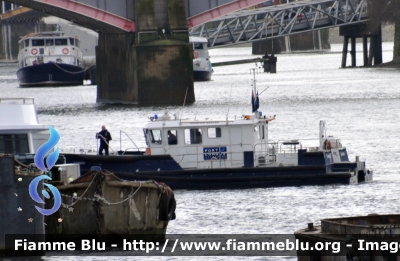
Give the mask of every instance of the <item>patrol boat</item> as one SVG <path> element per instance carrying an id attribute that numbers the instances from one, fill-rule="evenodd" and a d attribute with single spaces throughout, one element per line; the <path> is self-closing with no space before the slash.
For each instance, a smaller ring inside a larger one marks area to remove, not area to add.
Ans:
<path id="1" fill-rule="evenodd" d="M 194 81 L 210 81 L 213 73 L 212 65 L 211 63 L 207 45 L 208 43 L 207 39 L 203 37 L 199 37 L 189 36 L 189 40 L 192 45 L 193 49 L 193 69 Z"/>
<path id="2" fill-rule="evenodd" d="M 254 88 L 252 98 L 252 114 L 242 116 L 236 119 L 211 119 L 197 120 L 181 119 L 178 114 L 173 114 L 166 113 L 161 116 L 155 115 L 150 117 L 150 121 L 143 129 L 147 146 L 145 150 L 138 150 L 131 153 L 127 150 L 120 150 L 118 155 L 104 157 L 96 155 L 63 153 L 68 163 L 81 163 L 81 169 L 87 171 L 91 166 L 100 164 L 102 168 L 111 171 L 119 177 L 128 180 L 146 180 L 151 179 L 168 184 L 173 190 L 180 189 L 206 189 L 259 188 L 279 186 L 319 185 L 334 184 L 352 184 L 372 180 L 373 172 L 366 168 L 365 162 L 356 157 L 355 161 L 350 161 L 347 151 L 339 139 L 326 134 L 325 121 L 319 121 L 319 136 L 315 145 L 310 147 L 305 147 L 300 139 L 272 141 L 268 137 L 268 129 L 277 117 L 267 117 L 258 110 L 259 106 L 258 91 L 254 83 Z"/>
<path id="3" fill-rule="evenodd" d="M 20 87 L 48 86 L 81 85 L 83 84 L 85 70 L 81 67 L 82 63 L 82 53 L 79 46 L 80 40 L 75 37 L 65 36 L 63 32 L 59 31 L 35 33 L 23 37 L 19 42 L 19 52 L 18 56 L 19 70 L 16 72 Z"/>

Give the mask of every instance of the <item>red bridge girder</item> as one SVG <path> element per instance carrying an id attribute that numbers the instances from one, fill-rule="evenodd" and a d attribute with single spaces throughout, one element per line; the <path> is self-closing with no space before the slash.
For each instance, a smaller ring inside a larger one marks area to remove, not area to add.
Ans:
<path id="1" fill-rule="evenodd" d="M 77 2 L 69 0 L 36 0 L 36 2 L 41 2 L 50 5 L 69 10 L 77 13 L 83 15 L 97 19 L 114 26 L 129 32 L 134 32 L 136 28 L 135 27 L 135 23 L 132 21 L 127 19 L 96 8 Z"/>

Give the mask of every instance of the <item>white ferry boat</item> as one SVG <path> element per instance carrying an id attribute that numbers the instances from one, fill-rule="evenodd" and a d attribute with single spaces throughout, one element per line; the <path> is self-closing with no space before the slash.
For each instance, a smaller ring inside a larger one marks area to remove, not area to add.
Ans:
<path id="1" fill-rule="evenodd" d="M 82 62 L 82 53 L 79 47 L 80 40 L 75 37 L 65 36 L 63 32 L 59 31 L 50 32 L 34 33 L 23 37 L 19 42 L 19 52 L 18 56 L 19 68 L 17 72 L 17 76 L 20 86 L 24 87 L 39 86 L 43 86 L 82 85 L 84 78 L 84 71 L 81 66 Z"/>
<path id="2" fill-rule="evenodd" d="M 301 140 L 297 139 L 273 141 L 269 139 L 268 130 L 275 117 L 267 117 L 258 110 L 259 104 L 257 97 L 257 91 L 254 80 L 254 86 L 252 102 L 253 108 L 252 113 L 233 119 L 183 119 L 177 114 L 154 115 L 143 129 L 147 148 L 143 150 L 138 149 L 131 153 L 120 148 L 119 155 L 104 156 L 85 154 L 63 153 L 68 163 L 81 163 L 81 169 L 86 171 L 95 165 L 100 165 L 105 169 L 111 171 L 119 177 L 128 180 L 146 180 L 151 179 L 168 184 L 173 189 L 220 189 L 257 188 L 281 186 L 317 185 L 336 184 L 352 184 L 372 180 L 373 171 L 366 168 L 365 162 L 356 157 L 354 161 L 350 160 L 346 148 L 342 146 L 340 139 L 326 135 L 325 121 L 320 121 L 319 130 L 319 136 L 314 144 L 308 140 Z"/>
<path id="3" fill-rule="evenodd" d="M 194 81 L 207 81 L 211 80 L 211 79 L 213 72 L 212 66 L 209 55 L 207 43 L 208 43 L 206 38 L 190 36 L 189 39 L 192 44 L 193 48 L 193 63 Z"/>

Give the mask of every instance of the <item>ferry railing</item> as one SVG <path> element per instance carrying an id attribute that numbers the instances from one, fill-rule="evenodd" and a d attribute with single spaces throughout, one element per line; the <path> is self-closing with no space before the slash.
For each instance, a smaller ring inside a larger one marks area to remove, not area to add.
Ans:
<path id="1" fill-rule="evenodd" d="M 126 136 L 131 142 L 135 147 L 139 153 L 140 149 L 136 144 L 125 131 L 120 130 L 120 149 L 121 155 L 124 155 L 128 150 L 135 149 L 133 148 L 128 148 L 123 151 L 122 148 L 122 134 L 125 134 Z"/>
<path id="2" fill-rule="evenodd" d="M 20 102 L 22 104 L 34 104 L 34 98 L 28 97 L 26 98 L 0 98 L 0 103 L 8 103 L 12 101 L 16 102 Z M 27 102 L 30 101 L 30 103 Z"/>
<path id="3" fill-rule="evenodd" d="M 278 155 L 282 155 L 288 159 L 293 158 L 294 155 L 297 155 L 298 149 L 304 149 L 304 148 L 308 151 L 318 151 L 319 146 L 313 146 L 315 147 L 309 146 L 310 147 L 304 146 L 304 143 L 311 143 L 311 141 L 319 143 L 318 139 L 303 139 L 301 140 L 288 140 L 268 141 L 268 149 L 260 149 L 266 144 L 257 143 L 254 147 L 254 159 L 255 165 L 261 166 L 268 165 L 273 165 L 278 159 Z"/>

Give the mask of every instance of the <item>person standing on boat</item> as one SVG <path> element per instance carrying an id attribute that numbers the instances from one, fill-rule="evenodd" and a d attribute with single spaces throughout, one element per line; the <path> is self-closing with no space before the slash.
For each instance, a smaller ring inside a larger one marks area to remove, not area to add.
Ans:
<path id="1" fill-rule="evenodd" d="M 103 155 L 103 150 L 105 151 L 105 155 L 109 155 L 109 141 L 113 139 L 112 138 L 110 133 L 106 128 L 104 124 L 101 128 L 103 129 L 100 132 L 96 133 L 96 139 L 100 139 L 99 155 Z"/>

